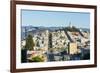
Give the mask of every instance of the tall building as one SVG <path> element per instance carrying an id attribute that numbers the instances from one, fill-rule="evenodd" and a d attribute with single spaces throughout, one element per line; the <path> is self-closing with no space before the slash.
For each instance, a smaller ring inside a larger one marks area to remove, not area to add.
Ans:
<path id="1" fill-rule="evenodd" d="M 69 47 L 68 45 L 69 49 L 69 54 L 77 54 L 78 50 L 77 47 L 77 43 L 69 43 Z"/>

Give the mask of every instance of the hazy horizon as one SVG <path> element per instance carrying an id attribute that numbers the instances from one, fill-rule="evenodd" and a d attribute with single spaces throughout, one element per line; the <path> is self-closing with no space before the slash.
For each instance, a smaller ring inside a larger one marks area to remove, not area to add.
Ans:
<path id="1" fill-rule="evenodd" d="M 50 28 L 56 28 L 54 27 L 58 28 L 57 27 L 60 28 L 64 28 L 64 26 L 55 26 L 55 27 L 53 26 L 49 27 L 43 26 L 36 26 L 28 25 L 26 26 L 21 26 L 24 27 L 31 27 L 29 26 L 34 27 L 39 27 L 37 28 L 41 27 Z M 91 28 L 87 28 L 86 26 L 86 29 L 90 29 Z M 80 27 L 80 28 L 84 28 L 85 27 Z M 65 26 L 68 27 L 70 26 Z M 76 26 L 76 28 L 77 28 L 77 27 Z"/>

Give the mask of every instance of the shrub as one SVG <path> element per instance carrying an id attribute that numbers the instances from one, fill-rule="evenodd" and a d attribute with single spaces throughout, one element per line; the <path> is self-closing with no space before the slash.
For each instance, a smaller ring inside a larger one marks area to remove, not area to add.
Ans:
<path id="1" fill-rule="evenodd" d="M 35 62 L 43 62 L 44 61 L 43 58 L 40 57 L 40 56 L 36 56 L 32 58 L 32 61 Z"/>

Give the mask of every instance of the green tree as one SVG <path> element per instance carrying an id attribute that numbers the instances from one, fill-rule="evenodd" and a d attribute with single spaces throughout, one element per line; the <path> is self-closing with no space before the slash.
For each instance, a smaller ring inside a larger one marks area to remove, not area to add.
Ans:
<path id="1" fill-rule="evenodd" d="M 37 56 L 35 57 L 33 57 L 32 60 L 34 62 L 43 62 L 44 61 L 41 57 Z"/>
<path id="2" fill-rule="evenodd" d="M 28 35 L 28 37 L 26 39 L 26 43 L 25 48 L 29 50 L 33 50 L 34 46 L 35 46 L 34 42 L 32 38 L 32 35 Z"/>
<path id="3" fill-rule="evenodd" d="M 65 31 L 69 31 L 73 32 L 74 31 L 75 32 L 76 30 L 76 32 L 80 30 L 74 26 L 71 27 L 65 27 L 64 29 Z"/>
<path id="4" fill-rule="evenodd" d="M 49 33 L 49 48 L 52 48 L 52 33 Z"/>

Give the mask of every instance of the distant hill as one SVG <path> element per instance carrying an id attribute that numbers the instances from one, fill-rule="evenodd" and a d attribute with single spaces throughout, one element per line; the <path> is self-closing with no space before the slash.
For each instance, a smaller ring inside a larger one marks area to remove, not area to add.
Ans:
<path id="1" fill-rule="evenodd" d="M 79 29 L 83 30 L 81 31 L 86 31 L 90 32 L 90 29 L 84 28 L 79 28 L 73 27 L 74 28 L 66 27 L 47 27 L 39 26 L 41 27 L 28 26 L 22 26 L 21 29 L 21 38 L 22 40 L 25 39 L 27 33 L 31 32 L 33 35 L 38 32 L 43 32 L 41 31 L 49 30 L 51 32 L 60 30 L 73 31 L 79 31 Z"/>

